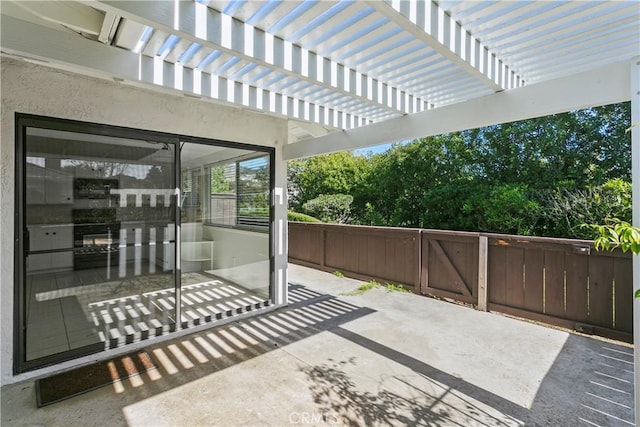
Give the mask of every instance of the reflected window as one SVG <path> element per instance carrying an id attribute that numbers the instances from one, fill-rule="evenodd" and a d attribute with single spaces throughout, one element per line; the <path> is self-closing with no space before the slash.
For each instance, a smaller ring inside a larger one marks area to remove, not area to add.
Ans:
<path id="1" fill-rule="evenodd" d="M 207 222 L 216 225 L 238 226 L 268 229 L 270 216 L 270 169 L 269 158 L 266 154 L 248 159 L 232 161 L 220 164 L 211 165 L 207 167 L 209 189 L 209 214 Z"/>

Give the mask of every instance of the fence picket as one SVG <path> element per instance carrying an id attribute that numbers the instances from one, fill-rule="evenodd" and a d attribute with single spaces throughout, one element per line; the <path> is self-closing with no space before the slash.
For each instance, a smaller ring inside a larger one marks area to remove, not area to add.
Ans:
<path id="1" fill-rule="evenodd" d="M 542 313 L 544 304 L 543 297 L 544 265 L 544 251 L 540 249 L 530 249 L 525 252 L 525 267 L 524 300 L 523 308 L 530 311 Z"/>
<path id="2" fill-rule="evenodd" d="M 584 323 L 588 322 L 588 278 L 589 256 L 569 253 L 566 256 L 567 305 L 566 314 L 567 318 L 575 320 L 577 322 Z"/>
<path id="3" fill-rule="evenodd" d="M 547 250 L 544 259 L 544 287 L 545 305 L 544 313 L 553 316 L 565 318 L 565 288 L 564 284 L 565 272 L 565 265 L 564 252 Z"/>

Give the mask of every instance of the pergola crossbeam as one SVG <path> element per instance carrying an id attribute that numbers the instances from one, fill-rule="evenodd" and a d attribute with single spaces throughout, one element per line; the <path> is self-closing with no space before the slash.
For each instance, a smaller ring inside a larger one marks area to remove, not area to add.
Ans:
<path id="1" fill-rule="evenodd" d="M 285 147 L 285 159 L 293 159 L 344 150 L 350 150 L 388 143 L 424 137 L 560 113 L 576 109 L 619 102 L 628 101 L 630 91 L 628 62 L 624 61 L 570 76 L 506 91 L 398 118 L 372 124 L 362 128 L 339 132 L 289 145 Z"/>
<path id="2" fill-rule="evenodd" d="M 394 114 L 403 114 L 415 112 L 409 109 L 403 110 L 391 103 L 386 103 L 370 95 L 346 88 L 345 80 L 354 81 L 360 74 L 365 81 L 364 87 L 381 83 L 386 91 L 387 84 L 359 73 L 316 53 L 304 50 L 300 47 L 196 2 L 163 2 L 153 3 L 134 1 L 87 1 L 86 3 L 95 7 L 152 27 L 167 34 L 173 34 L 183 39 L 236 58 L 245 63 L 250 63 L 285 75 L 352 98 L 363 103 L 370 104 Z M 233 69 L 221 76 L 227 78 L 237 70 Z M 282 95 L 290 95 L 285 90 Z M 306 75 L 301 70 L 308 70 Z"/>
<path id="3" fill-rule="evenodd" d="M 456 22 L 432 1 L 426 2 L 419 1 L 386 3 L 381 1 L 369 0 L 368 4 L 387 16 L 406 31 L 413 35 L 438 53 L 492 90 L 496 92 L 512 87 L 517 87 L 522 83 L 517 75 L 478 40 L 467 32 L 460 24 Z"/>

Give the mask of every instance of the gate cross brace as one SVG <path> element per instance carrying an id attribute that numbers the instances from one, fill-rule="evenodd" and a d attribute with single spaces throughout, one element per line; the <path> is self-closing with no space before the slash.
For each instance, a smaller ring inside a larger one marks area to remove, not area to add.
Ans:
<path id="1" fill-rule="evenodd" d="M 450 260 L 442 247 L 437 240 L 429 240 L 429 242 L 434 249 L 438 257 L 442 262 L 445 267 L 453 278 L 455 283 L 463 294 L 467 296 L 472 296 L 471 291 L 460 274 L 456 268 Z"/>

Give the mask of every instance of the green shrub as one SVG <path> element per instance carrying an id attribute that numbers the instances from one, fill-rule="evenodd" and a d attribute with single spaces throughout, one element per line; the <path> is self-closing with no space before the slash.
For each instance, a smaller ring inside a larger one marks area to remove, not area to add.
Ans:
<path id="1" fill-rule="evenodd" d="M 303 209 L 306 213 L 314 216 L 325 222 L 344 224 L 350 222 L 351 205 L 353 201 L 353 196 L 344 194 L 329 194 L 327 195 L 321 195 L 303 204 Z"/>
<path id="2" fill-rule="evenodd" d="M 288 221 L 304 222 L 315 223 L 322 222 L 316 218 L 309 215 L 291 211 L 288 211 Z"/>

